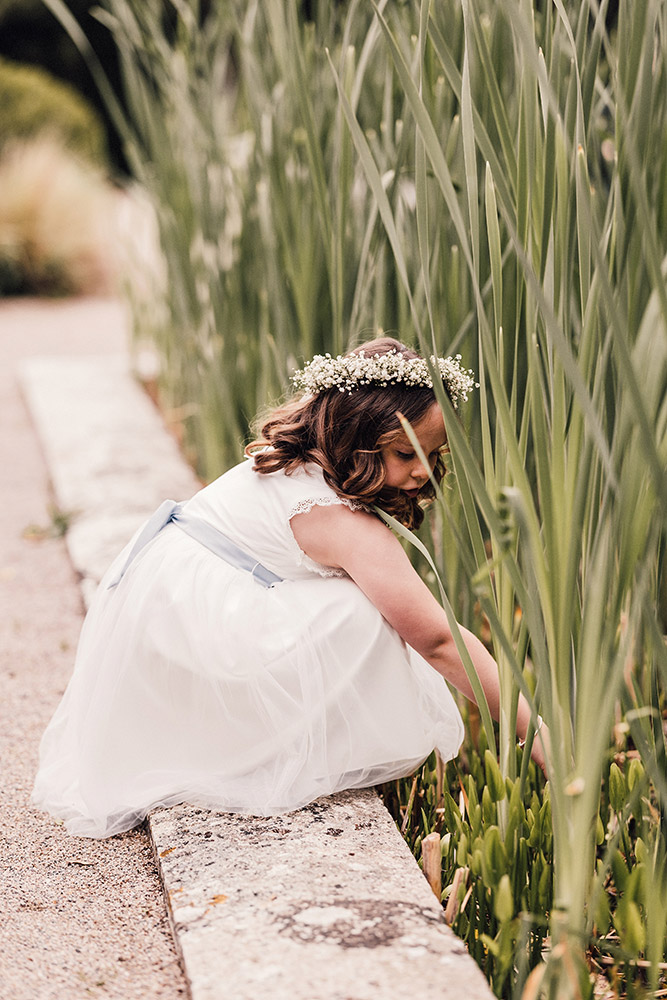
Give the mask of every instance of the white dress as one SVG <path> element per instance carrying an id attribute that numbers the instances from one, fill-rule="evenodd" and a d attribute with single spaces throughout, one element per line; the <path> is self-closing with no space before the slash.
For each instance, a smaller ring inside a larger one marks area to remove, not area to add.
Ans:
<path id="1" fill-rule="evenodd" d="M 299 549 L 289 524 L 292 517 L 315 506 L 343 503 L 325 482 L 320 468 L 311 464 L 292 474 L 257 474 L 248 459 L 196 494 L 185 506 L 188 516 L 203 518 L 283 580 L 267 589 L 247 571 L 230 564 L 170 522 L 137 554 L 116 588 L 107 589 L 132 546 L 130 542 L 103 578 L 83 627 L 73 678 L 43 737 L 33 802 L 64 820 L 71 834 L 102 838 L 133 827 L 154 807 L 182 802 L 229 811 L 266 815 L 297 809 L 318 797 L 347 788 L 368 786 L 411 773 L 435 747 L 445 760 L 457 754 L 464 733 L 460 714 L 443 678 L 404 642 L 347 575 L 313 562 Z"/>

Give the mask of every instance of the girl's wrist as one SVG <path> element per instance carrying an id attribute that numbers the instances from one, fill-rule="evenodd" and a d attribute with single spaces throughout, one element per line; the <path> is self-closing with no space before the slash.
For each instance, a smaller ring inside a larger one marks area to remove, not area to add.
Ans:
<path id="1" fill-rule="evenodd" d="M 542 728 L 544 724 L 544 720 L 541 715 L 538 714 L 537 719 L 537 724 L 534 733 L 534 737 L 536 737 Z M 526 742 L 526 737 L 519 740 L 517 744 L 521 747 L 524 747 Z"/>

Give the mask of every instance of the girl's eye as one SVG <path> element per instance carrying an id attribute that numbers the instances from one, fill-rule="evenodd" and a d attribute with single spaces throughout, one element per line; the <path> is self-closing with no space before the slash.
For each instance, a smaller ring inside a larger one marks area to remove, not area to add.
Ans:
<path id="1" fill-rule="evenodd" d="M 414 452 L 401 452 L 399 451 L 395 454 L 401 459 L 407 461 L 411 460 L 414 456 Z"/>

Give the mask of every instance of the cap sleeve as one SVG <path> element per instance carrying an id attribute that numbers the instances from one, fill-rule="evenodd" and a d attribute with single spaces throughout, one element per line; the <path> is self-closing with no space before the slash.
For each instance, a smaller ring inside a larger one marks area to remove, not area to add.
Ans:
<path id="1" fill-rule="evenodd" d="M 343 505 L 352 510 L 364 510 L 362 505 L 341 497 L 325 482 L 321 467 L 310 464 L 292 475 L 295 483 L 301 485 L 300 496 L 293 499 L 287 511 L 288 524 L 295 515 L 310 512 L 314 506 L 326 506 Z M 298 545 L 290 526 L 289 536 L 293 545 L 293 553 L 298 565 L 310 570 L 324 577 L 343 577 L 347 575 L 344 570 L 325 566 L 311 559 Z"/>

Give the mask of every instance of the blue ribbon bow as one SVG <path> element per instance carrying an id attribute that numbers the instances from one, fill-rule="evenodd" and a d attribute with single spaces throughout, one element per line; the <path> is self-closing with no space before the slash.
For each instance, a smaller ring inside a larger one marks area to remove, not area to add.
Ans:
<path id="1" fill-rule="evenodd" d="M 167 524 L 172 522 L 211 551 L 230 564 L 248 572 L 262 585 L 269 588 L 284 579 L 265 567 L 225 535 L 203 519 L 186 514 L 184 504 L 171 500 L 165 500 L 141 528 L 123 565 L 109 583 L 107 589 L 111 589 L 117 586 L 136 556 Z"/>

